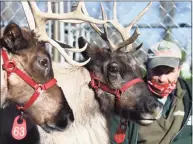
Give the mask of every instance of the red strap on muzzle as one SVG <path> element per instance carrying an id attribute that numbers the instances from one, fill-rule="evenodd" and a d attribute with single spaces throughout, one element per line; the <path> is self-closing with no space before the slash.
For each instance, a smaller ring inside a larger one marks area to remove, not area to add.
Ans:
<path id="1" fill-rule="evenodd" d="M 99 88 L 104 91 L 112 94 L 115 95 L 115 108 L 118 108 L 120 105 L 120 98 L 123 93 L 126 92 L 127 89 L 134 85 L 138 83 L 142 82 L 144 81 L 140 78 L 137 78 L 130 81 L 126 83 L 119 89 L 113 89 L 109 88 L 106 84 L 102 83 L 98 77 L 96 76 L 94 72 L 90 72 L 90 74 L 91 80 L 89 84 L 90 84 L 91 88 L 92 88 L 97 92 Z M 120 123 L 114 136 L 114 139 L 116 143 L 122 143 L 124 140 L 126 136 L 127 125 L 127 121 L 122 121 L 122 118 L 120 122 Z"/>
<path id="2" fill-rule="evenodd" d="M 109 88 L 106 84 L 102 83 L 99 79 L 95 74 L 94 72 L 90 72 L 91 81 L 90 82 L 90 86 L 96 91 L 98 91 L 99 88 L 104 91 L 112 94 L 115 95 L 116 105 L 117 106 L 118 106 L 120 102 L 120 98 L 123 93 L 126 92 L 127 89 L 132 86 L 136 84 L 137 83 L 143 82 L 144 81 L 140 78 L 137 78 L 130 81 L 126 83 L 119 89 L 113 89 Z"/>
<path id="3" fill-rule="evenodd" d="M 36 100 L 38 98 L 42 91 L 46 90 L 53 86 L 57 83 L 57 80 L 54 78 L 51 80 L 43 84 L 39 84 L 37 83 L 33 80 L 27 75 L 19 69 L 17 68 L 16 64 L 13 60 L 9 60 L 8 57 L 8 56 L 5 49 L 1 48 L 2 56 L 3 60 L 3 64 L 2 66 L 4 70 L 8 73 L 8 75 L 9 77 L 11 73 L 15 73 L 16 74 L 22 79 L 35 90 L 33 94 L 29 100 L 22 106 L 17 106 L 17 109 L 21 110 L 25 110 L 29 108 Z"/>

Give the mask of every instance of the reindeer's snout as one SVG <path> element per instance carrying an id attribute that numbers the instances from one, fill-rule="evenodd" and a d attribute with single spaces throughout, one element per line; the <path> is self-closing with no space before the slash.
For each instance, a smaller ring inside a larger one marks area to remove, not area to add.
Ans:
<path id="1" fill-rule="evenodd" d="M 155 113 L 156 110 L 163 107 L 163 105 L 155 98 L 151 96 L 147 97 L 146 97 L 140 100 L 137 107 L 138 107 L 139 110 L 143 113 Z"/>
<path id="2" fill-rule="evenodd" d="M 56 129 L 60 131 L 64 130 L 65 129 L 74 121 L 74 117 L 73 112 L 68 103 L 63 92 L 61 88 L 60 87 L 62 99 L 61 101 L 62 101 L 60 110 L 58 112 L 56 115 L 54 122 L 54 129 Z"/>
<path id="3" fill-rule="evenodd" d="M 55 124 L 56 122 L 56 127 L 62 130 L 63 129 L 65 129 L 70 123 L 74 121 L 74 116 L 72 111 L 69 107 L 68 111 L 66 108 L 64 108 L 60 110 L 60 113 L 59 111 Z"/>
<path id="4" fill-rule="evenodd" d="M 137 106 L 137 110 L 141 113 L 139 117 L 139 123 L 142 124 L 146 124 L 144 125 L 152 123 L 153 121 L 159 119 L 161 117 L 163 109 L 163 105 L 155 98 L 151 96 L 147 97 L 145 97 L 139 101 Z"/>
<path id="5" fill-rule="evenodd" d="M 49 133 L 50 132 L 54 130 L 59 131 L 63 131 L 68 128 L 68 127 L 74 120 L 74 116 L 72 111 L 69 107 L 68 111 L 66 108 L 62 108 L 59 112 L 58 115 L 57 115 L 55 120 L 54 123 L 50 123 L 48 121 L 47 123 L 42 125 L 41 127 L 47 132 Z"/>

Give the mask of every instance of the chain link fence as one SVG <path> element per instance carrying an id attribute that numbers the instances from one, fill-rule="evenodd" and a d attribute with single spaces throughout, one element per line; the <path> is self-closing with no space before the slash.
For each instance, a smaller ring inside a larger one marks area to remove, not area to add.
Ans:
<path id="1" fill-rule="evenodd" d="M 191 32 L 192 34 L 191 13 L 192 9 L 191 2 L 153 2 L 152 5 L 148 11 L 137 23 L 131 31 L 131 35 L 136 27 L 139 27 L 140 35 L 135 43 L 144 43 L 142 52 L 146 55 L 148 48 L 152 45 L 164 39 L 175 42 L 177 44 L 182 48 L 183 54 L 184 65 L 183 66 L 185 74 L 184 76 L 190 76 L 190 66 L 192 65 L 191 60 L 192 49 Z M 49 21 L 47 27 L 47 31 L 49 36 L 56 39 L 75 47 L 78 47 L 77 40 L 79 36 L 82 36 L 92 43 L 98 44 L 100 46 L 105 46 L 104 42 L 95 32 L 88 24 L 73 24 L 57 22 Z M 9 2 L 4 1 L 0 2 L 1 14 L 1 28 L 7 25 L 11 21 L 16 23 L 21 26 L 28 26 L 25 14 L 22 6 L 20 2 Z M 149 2 L 117 2 L 117 16 L 118 20 L 122 25 L 126 27 L 146 6 Z M 69 12 L 73 10 L 73 9 L 77 2 L 53 2 L 52 7 L 53 11 L 59 13 Z M 100 2 L 85 2 L 86 7 L 88 11 L 89 15 L 95 18 L 101 19 Z M 113 2 L 101 2 L 104 6 L 105 12 L 107 13 L 108 19 L 112 19 L 113 15 Z M 121 39 L 117 32 L 114 28 L 110 27 L 109 32 L 111 33 L 110 37 L 115 43 Z M 64 59 L 60 56 L 56 50 L 49 49 L 50 53 L 53 55 L 53 59 L 57 61 L 64 61 Z M 38 5 L 41 10 L 47 12 L 47 2 L 38 2 Z M 69 53 L 75 60 L 81 60 L 81 55 L 77 54 Z"/>

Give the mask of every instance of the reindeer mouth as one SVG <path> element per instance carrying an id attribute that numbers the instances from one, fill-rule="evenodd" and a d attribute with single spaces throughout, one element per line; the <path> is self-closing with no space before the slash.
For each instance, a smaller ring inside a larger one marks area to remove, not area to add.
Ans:
<path id="1" fill-rule="evenodd" d="M 141 125 L 148 125 L 154 122 L 156 119 L 145 119 L 141 120 L 135 121 Z"/>
<path id="2" fill-rule="evenodd" d="M 129 119 L 139 124 L 140 125 L 148 125 L 152 123 L 157 120 L 162 116 L 163 108 L 158 108 L 156 109 L 152 112 L 147 112 L 143 113 L 145 112 L 142 113 L 139 111 L 132 110 L 128 111 L 126 110 L 122 111 L 121 116 L 122 116 L 126 119 Z"/>
<path id="3" fill-rule="evenodd" d="M 63 131 L 61 129 L 56 127 L 57 126 L 51 126 L 46 123 L 47 124 L 42 125 L 41 127 L 45 132 L 49 133 L 53 131 Z"/>
<path id="4" fill-rule="evenodd" d="M 134 120 L 132 120 L 140 125 L 145 125 L 143 126 L 149 125 L 158 119 L 156 118 L 141 118 L 143 117 L 139 118 Z"/>
<path id="5" fill-rule="evenodd" d="M 161 117 L 163 110 L 162 108 L 156 115 L 154 113 L 155 117 L 150 114 L 145 114 L 141 116 L 141 119 L 136 120 L 136 122 L 142 125 L 148 125 L 157 120 Z"/>
<path id="6" fill-rule="evenodd" d="M 50 124 L 46 123 L 41 126 L 41 127 L 45 132 L 50 133 L 54 131 L 57 131 L 62 132 L 69 128 L 70 124 L 71 123 L 66 120 L 66 124 L 65 128 L 59 128 L 61 127 L 54 125 L 56 124 Z"/>

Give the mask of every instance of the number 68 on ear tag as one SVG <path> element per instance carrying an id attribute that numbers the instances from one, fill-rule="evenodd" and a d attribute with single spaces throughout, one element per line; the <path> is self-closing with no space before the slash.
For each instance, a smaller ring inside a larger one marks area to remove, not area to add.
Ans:
<path id="1" fill-rule="evenodd" d="M 14 120 L 13 126 L 12 129 L 12 136 L 17 140 L 23 140 L 21 139 L 25 138 L 26 134 L 27 134 L 26 121 L 26 120 L 22 118 L 22 122 L 20 123 L 18 123 L 18 121 L 20 118 L 20 116 L 17 116 Z"/>

